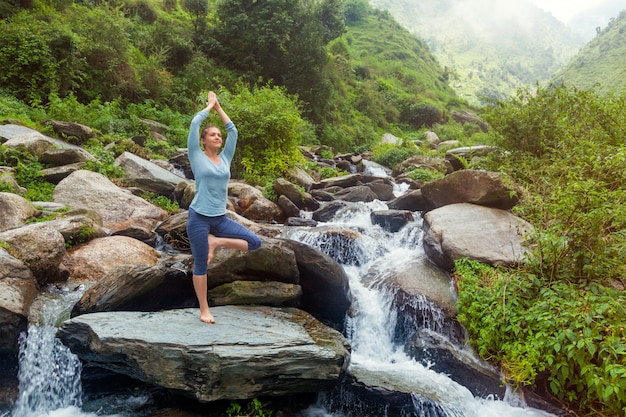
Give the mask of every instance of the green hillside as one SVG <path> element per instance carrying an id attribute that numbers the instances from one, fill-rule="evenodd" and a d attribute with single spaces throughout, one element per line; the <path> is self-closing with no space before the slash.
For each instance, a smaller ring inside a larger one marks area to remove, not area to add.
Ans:
<path id="1" fill-rule="evenodd" d="M 369 0 L 372 6 L 389 11 L 396 19 L 412 33 L 426 41 L 439 61 L 450 73 L 451 84 L 458 94 L 473 104 L 478 104 L 485 98 L 506 98 L 520 87 L 548 81 L 559 67 L 568 62 L 582 44 L 582 40 L 555 18 L 526 1 L 499 3 L 495 2 L 450 0 Z"/>
<path id="2" fill-rule="evenodd" d="M 557 72 L 556 76 L 552 79 L 552 83 L 562 83 L 582 89 L 587 89 L 595 87 L 599 93 L 618 92 L 626 92 L 626 10 L 620 13 L 618 17 L 612 20 L 598 35 L 582 48 L 578 54 L 565 66 Z"/>
<path id="3" fill-rule="evenodd" d="M 341 150 L 361 149 L 376 141 L 384 131 L 409 132 L 441 120 L 449 108 L 463 105 L 446 81 L 446 75 L 425 44 L 395 22 L 391 15 L 371 8 L 365 0 L 325 0 L 305 1 L 279 0 L 255 1 L 213 0 L 207 2 L 191 0 L 167 0 L 61 1 L 57 2 L 0 0 L 0 90 L 31 106 L 47 106 L 50 102 L 71 97 L 82 104 L 97 102 L 124 109 L 139 104 L 189 114 L 198 106 L 198 94 L 207 89 L 235 92 L 243 85 L 251 89 L 269 84 L 279 87 L 296 100 L 302 116 L 309 124 L 302 133 L 304 141 L 329 145 Z M 126 134 L 109 123 L 110 134 Z"/>

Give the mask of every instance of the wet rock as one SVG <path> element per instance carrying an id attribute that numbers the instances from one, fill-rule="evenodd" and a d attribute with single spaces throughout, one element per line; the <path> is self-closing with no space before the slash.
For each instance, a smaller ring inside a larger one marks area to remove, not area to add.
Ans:
<path id="1" fill-rule="evenodd" d="M 217 323 L 209 325 L 200 321 L 198 309 L 180 309 L 152 313 L 134 312 L 117 312 L 85 314 L 64 322 L 56 336 L 83 361 L 158 386 L 170 389 L 204 402 L 226 399 L 245 399 L 266 395 L 277 396 L 330 390 L 335 384 L 349 362 L 349 346 L 340 333 L 324 325 L 305 312 L 291 308 L 224 306 L 211 309 Z"/>

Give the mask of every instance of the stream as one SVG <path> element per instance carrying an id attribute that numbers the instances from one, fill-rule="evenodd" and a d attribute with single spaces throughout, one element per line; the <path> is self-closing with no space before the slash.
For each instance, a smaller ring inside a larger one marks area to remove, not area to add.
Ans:
<path id="1" fill-rule="evenodd" d="M 409 260 L 426 258 L 421 245 L 421 216 L 417 212 L 414 220 L 396 233 L 387 232 L 370 222 L 371 211 L 388 209 L 382 201 L 369 203 L 352 203 L 337 213 L 334 219 L 315 228 L 285 228 L 283 236 L 310 245 L 335 258 L 344 268 L 349 277 L 353 298 L 353 311 L 347 321 L 345 335 L 353 348 L 348 372 L 369 386 L 405 393 L 411 401 L 410 410 L 399 413 L 390 410 L 370 412 L 351 395 L 334 395 L 320 392 L 317 402 L 298 413 L 302 417 L 425 416 L 432 417 L 546 417 L 554 414 L 524 406 L 524 401 L 507 389 L 502 399 L 496 395 L 476 396 L 445 373 L 435 371 L 436 356 L 426 363 L 413 359 L 405 350 L 404 341 L 399 339 L 396 329 L 402 313 L 394 303 L 394 294 L 383 282 Z M 0 417 L 29 417 L 152 416 L 159 415 L 157 410 L 144 411 L 151 400 L 149 394 L 143 393 L 113 396 L 95 401 L 85 401 L 81 379 L 81 362 L 54 336 L 59 323 L 68 318 L 72 306 L 85 290 L 51 287 L 37 299 L 28 332 L 20 341 L 19 398 L 11 410 L 0 410 Z M 427 313 L 419 326 L 451 345 L 460 355 L 488 369 L 466 346 L 450 338 L 438 307 L 423 299 L 414 300 L 415 305 Z M 323 232 L 329 228 L 354 231 L 358 237 L 349 246 Z"/>

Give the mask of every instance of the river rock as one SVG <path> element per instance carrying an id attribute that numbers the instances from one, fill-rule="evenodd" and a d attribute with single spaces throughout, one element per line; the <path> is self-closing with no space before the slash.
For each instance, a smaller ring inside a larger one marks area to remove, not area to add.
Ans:
<path id="1" fill-rule="evenodd" d="M 302 210 L 313 211 L 318 209 L 320 205 L 308 192 L 304 192 L 296 187 L 296 186 L 283 178 L 277 178 L 272 186 L 277 196 L 285 196 L 295 205 Z"/>
<path id="2" fill-rule="evenodd" d="M 367 186 L 365 185 L 358 185 L 356 186 L 348 187 L 335 193 L 334 197 L 338 200 L 350 202 L 370 202 L 378 199 L 378 195 Z"/>
<path id="3" fill-rule="evenodd" d="M 122 189 L 114 184 L 100 173 L 84 170 L 74 172 L 60 182 L 55 188 L 53 195 L 53 201 L 66 204 L 74 208 L 85 208 L 94 210 L 100 215 L 103 221 L 103 226 L 113 231 L 119 231 L 131 226 L 138 227 L 143 227 L 149 230 L 153 230 L 157 223 L 165 218 L 167 214 L 164 210 L 129 192 Z"/>
<path id="4" fill-rule="evenodd" d="M 300 306 L 300 301 L 302 294 L 302 289 L 300 285 L 283 283 L 284 282 L 268 281 L 264 282 L 258 281 L 235 281 L 230 283 L 224 284 L 212 289 L 209 293 L 209 301 L 210 305 L 262 305 L 280 307 L 286 306 L 295 307 Z"/>
<path id="5" fill-rule="evenodd" d="M 415 219 L 414 218 L 412 212 L 405 210 L 380 210 L 376 211 L 371 211 L 370 216 L 373 225 L 378 225 L 388 232 L 394 233 L 398 231 L 407 224 Z"/>
<path id="6" fill-rule="evenodd" d="M 352 302 L 352 296 L 349 284 L 349 279 L 345 271 L 333 258 L 310 246 L 293 240 L 285 239 L 286 243 L 293 249 L 295 255 L 300 277 L 299 283 L 302 289 L 302 296 L 300 302 L 300 307 L 328 325 L 338 330 L 343 329 L 346 317 Z"/>
<path id="7" fill-rule="evenodd" d="M 160 260 L 154 265 L 144 265 L 122 264 L 111 269 L 83 294 L 80 300 L 74 305 L 71 313 L 72 317 L 88 313 L 125 310 L 130 311 L 155 311 L 174 308 L 191 307 L 197 305 L 191 280 L 188 276 L 185 263 L 187 256 L 178 256 Z"/>
<path id="8" fill-rule="evenodd" d="M 39 158 L 40 163 L 57 167 L 70 164 L 83 163 L 89 161 L 94 161 L 97 159 L 82 148 L 54 148 L 46 150 Z"/>
<path id="9" fill-rule="evenodd" d="M 506 210 L 511 209 L 520 199 L 522 192 L 521 188 L 508 176 L 502 173 L 468 169 L 453 172 L 441 179 L 430 181 L 423 185 L 421 189 L 423 195 L 431 208 L 437 208 L 448 204 L 463 203 L 469 203 Z"/>
<path id="10" fill-rule="evenodd" d="M 37 293 L 37 282 L 31 271 L 20 261 L 13 257 L 5 250 L 0 247 L 0 354 L 18 354 L 18 341 L 20 333 L 26 331 L 30 307 Z"/>
<path id="11" fill-rule="evenodd" d="M 83 361 L 158 386 L 174 390 L 203 402 L 227 399 L 248 399 L 265 395 L 278 396 L 329 390 L 334 386 L 349 362 L 349 347 L 343 336 L 335 330 L 322 324 L 306 312 L 291 308 L 224 306 L 211 309 L 217 323 L 209 325 L 200 321 L 197 309 L 180 309 L 152 313 L 128 312 L 95 313 L 82 315 L 64 322 L 56 336 Z"/>
<path id="12" fill-rule="evenodd" d="M 395 198 L 387 203 L 389 209 L 396 210 L 423 211 L 425 211 L 428 206 L 428 203 L 425 198 L 424 198 L 420 189 L 416 189 L 403 194 Z"/>
<path id="13" fill-rule="evenodd" d="M 91 240 L 87 243 L 68 250 L 63 262 L 73 279 L 77 281 L 98 281 L 108 272 L 120 265 L 155 266 L 160 256 L 156 250 L 141 241 L 125 236 L 108 236 Z"/>
<path id="14" fill-rule="evenodd" d="M 0 213 L 3 213 L 0 217 L 0 232 L 4 231 L 17 226 L 23 225 L 25 220 L 35 215 L 36 211 L 32 203 L 20 196 L 16 194 L 4 192 L 0 192 Z"/>
<path id="15" fill-rule="evenodd" d="M 454 264 L 454 260 L 464 257 L 493 265 L 514 265 L 520 263 L 527 250 L 523 244 L 524 238 L 532 229 L 532 225 L 511 213 L 504 210 L 465 203 L 444 206 L 426 213 L 424 217 L 424 225 L 425 233 L 423 243 L 425 252 L 432 261 L 445 270 L 452 271 Z"/>
<path id="16" fill-rule="evenodd" d="M 31 271 L 36 278 L 39 284 L 63 280 L 67 278 L 67 271 L 61 267 L 61 262 L 66 253 L 64 236 L 52 226 L 46 223 L 35 223 L 12 229 L 0 233 L 0 241 L 8 242 L 12 255 L 14 256 L 25 264 Z"/>
<path id="17" fill-rule="evenodd" d="M 96 133 L 93 129 L 88 126 L 73 122 L 69 122 L 52 120 L 48 120 L 46 124 L 50 124 L 55 132 L 60 135 L 67 137 L 75 138 L 83 142 L 91 138 L 96 137 Z"/>
<path id="18" fill-rule="evenodd" d="M 154 163 L 129 152 L 124 152 L 116 158 L 115 164 L 119 166 L 124 170 L 125 176 L 124 181 L 126 185 L 137 187 L 147 192 L 151 192 L 168 197 L 173 197 L 176 188 L 180 182 L 187 182 L 187 180 Z"/>

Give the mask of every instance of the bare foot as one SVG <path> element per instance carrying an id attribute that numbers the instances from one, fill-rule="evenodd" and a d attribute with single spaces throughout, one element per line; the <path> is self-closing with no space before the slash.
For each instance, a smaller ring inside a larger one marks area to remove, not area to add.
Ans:
<path id="1" fill-rule="evenodd" d="M 213 257 L 215 249 L 216 249 L 217 243 L 218 238 L 213 235 L 209 234 L 208 239 L 208 243 L 209 247 L 208 254 L 207 265 L 210 263 Z"/>
<path id="2" fill-rule="evenodd" d="M 202 313 L 201 311 L 200 319 L 201 321 L 206 323 L 213 324 L 215 323 L 215 319 L 214 318 L 210 312 Z"/>

